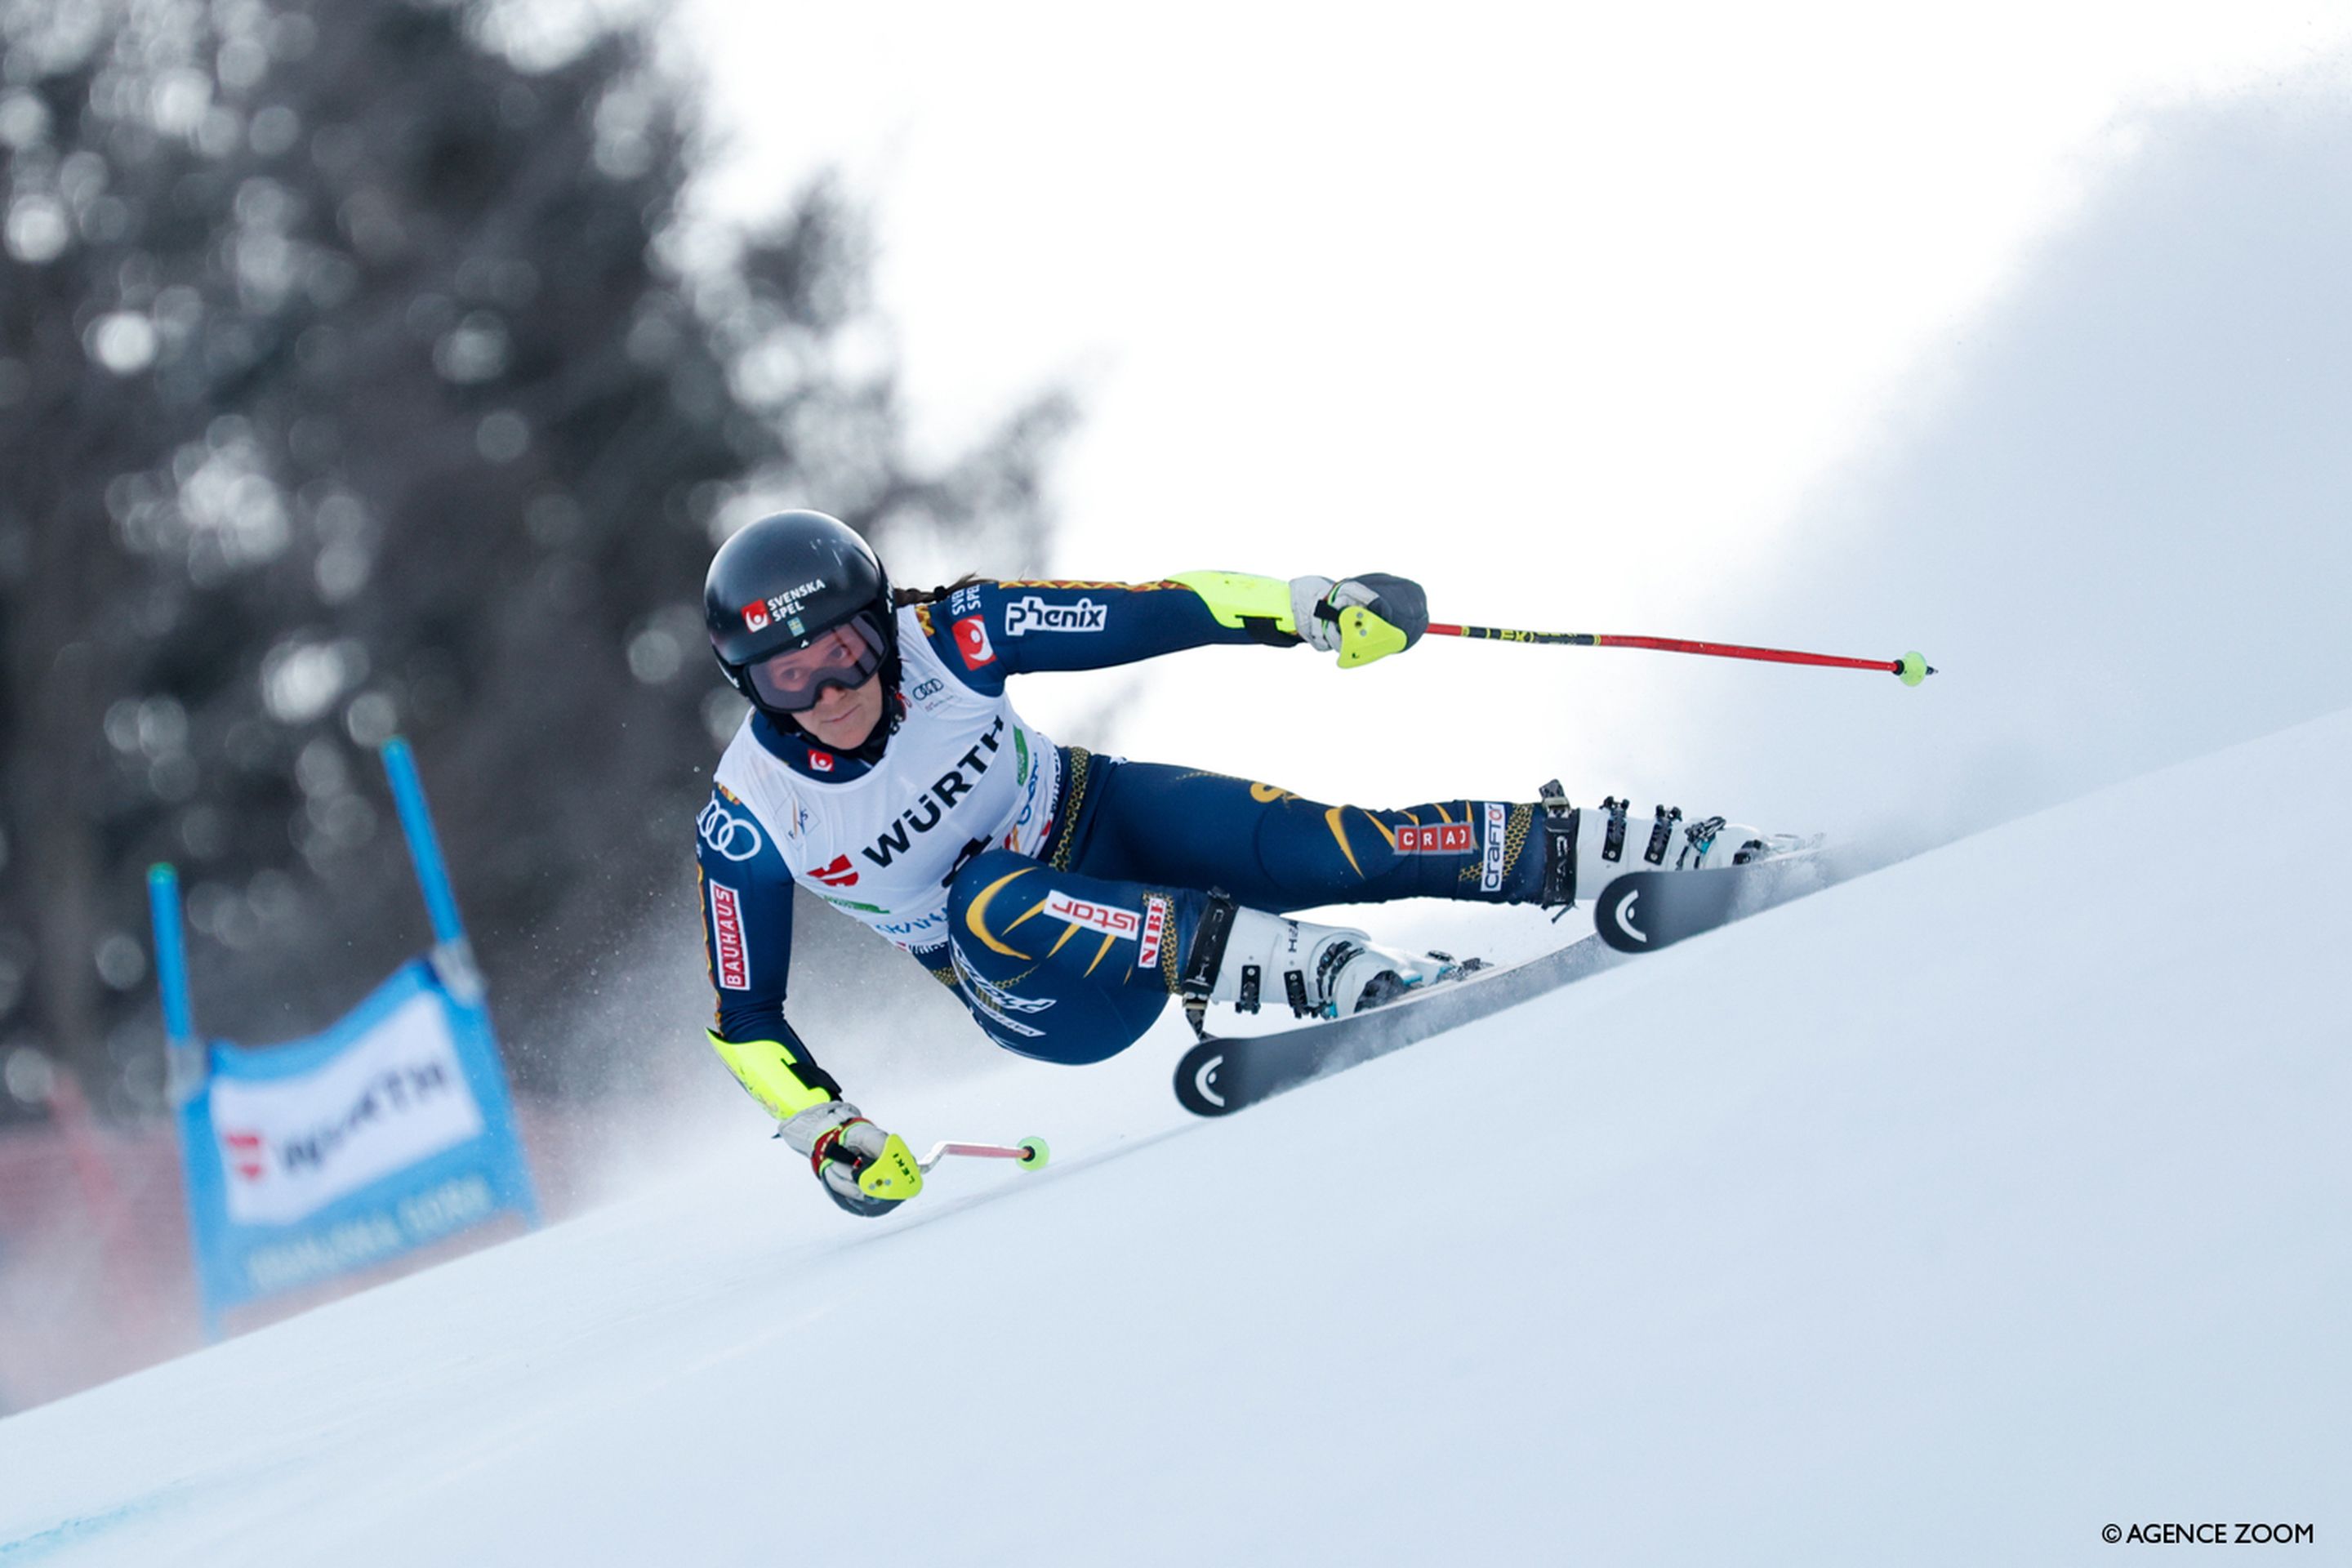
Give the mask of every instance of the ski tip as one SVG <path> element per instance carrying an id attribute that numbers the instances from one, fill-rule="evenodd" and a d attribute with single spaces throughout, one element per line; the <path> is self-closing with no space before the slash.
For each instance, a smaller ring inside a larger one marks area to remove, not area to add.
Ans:
<path id="1" fill-rule="evenodd" d="M 1621 952 L 1638 953 L 1651 951 L 1654 944 L 1645 927 L 1646 918 L 1638 909 L 1641 892 L 1645 884 L 1640 873 L 1622 875 L 1611 881 L 1592 905 L 1596 931 L 1606 945 Z"/>
<path id="2" fill-rule="evenodd" d="M 1180 1060 L 1175 1070 L 1174 1088 L 1179 1103 L 1196 1116 L 1219 1118 L 1237 1109 L 1238 1088 L 1223 1079 L 1230 1049 L 1226 1042 L 1212 1037 L 1192 1047 Z"/>
<path id="3" fill-rule="evenodd" d="M 1914 650 L 1906 653 L 1895 661 L 1894 670 L 1906 687 L 1918 687 L 1927 676 L 1937 673 L 1935 668 L 1928 665 L 1920 652 Z"/>

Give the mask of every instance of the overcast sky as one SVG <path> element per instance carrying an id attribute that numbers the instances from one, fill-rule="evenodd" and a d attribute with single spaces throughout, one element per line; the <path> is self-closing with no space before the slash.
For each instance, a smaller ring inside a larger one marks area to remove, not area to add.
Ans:
<path id="1" fill-rule="evenodd" d="M 1693 625 L 1694 583 L 1718 583 L 1761 560 L 1822 477 L 1871 444 L 2081 202 L 2136 159 L 2166 106 L 2280 82 L 2352 40 L 2352 7 L 2305 4 L 1870 5 L 1118 6 L 1049 3 L 756 7 L 686 0 L 682 39 L 708 72 L 731 152 L 703 195 L 717 213 L 767 210 L 822 166 L 840 167 L 877 222 L 879 292 L 926 443 L 947 449 L 1024 393 L 1059 378 L 1080 391 L 1086 418 L 1055 471 L 1064 531 L 1050 564 L 1062 575 L 1145 578 L 1202 564 L 1286 574 L 1383 569 L 1422 577 L 1439 617 L 1568 630 L 1732 637 L 1806 646 L 1805 625 Z M 1571 738 L 1525 732 L 1517 692 L 1573 659 L 1621 661 L 1580 702 L 1591 721 L 1675 691 L 1679 659 L 1444 645 L 1348 677 L 1253 651 L 1195 655 L 1130 689 L 1123 675 L 1024 685 L 1023 706 L 1057 737 L 1228 769 L 1381 805 L 1572 773 Z M 1843 652 L 1890 657 L 1911 645 L 1901 605 L 1888 605 L 1884 637 Z M 902 577 L 992 563 L 904 562 Z M 1454 742 L 1482 741 L 1472 777 Z M 1112 727 L 1093 710 L 1129 698 Z"/>

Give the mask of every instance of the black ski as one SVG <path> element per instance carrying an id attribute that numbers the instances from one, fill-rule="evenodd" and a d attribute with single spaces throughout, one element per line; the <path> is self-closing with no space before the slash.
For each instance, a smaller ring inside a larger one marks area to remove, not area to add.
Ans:
<path id="1" fill-rule="evenodd" d="M 1597 933 L 1612 949 L 1633 955 L 1653 952 L 1821 888 L 1828 879 L 1825 868 L 1814 854 L 1800 854 L 1743 865 L 1688 870 L 1635 870 L 1612 879 L 1593 906 Z"/>
<path id="2" fill-rule="evenodd" d="M 1592 906 L 1599 934 L 1516 965 L 1485 970 L 1345 1019 L 1308 1023 L 1260 1036 L 1208 1037 L 1184 1053 L 1173 1075 L 1176 1096 L 1185 1109 L 1204 1118 L 1227 1115 L 1320 1077 L 1335 1073 L 1554 990 L 1624 961 L 1620 955 L 1654 952 L 1693 935 L 1819 889 L 1831 879 L 1811 844 L 1797 852 L 1750 864 L 1696 869 L 1633 871 L 1612 879 Z"/>
<path id="3" fill-rule="evenodd" d="M 1208 1038 L 1191 1048 L 1179 1062 L 1174 1078 L 1175 1095 L 1186 1110 L 1203 1117 L 1224 1116 L 1313 1079 L 1352 1067 L 1550 991 L 1623 961 L 1588 937 L 1566 947 L 1516 965 L 1480 971 L 1344 1019 L 1309 1023 L 1262 1036 Z"/>

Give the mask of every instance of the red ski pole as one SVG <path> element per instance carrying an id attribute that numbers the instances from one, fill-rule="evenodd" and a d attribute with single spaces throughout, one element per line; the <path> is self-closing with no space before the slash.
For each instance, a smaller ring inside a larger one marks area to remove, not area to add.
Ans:
<path id="1" fill-rule="evenodd" d="M 1001 1159 L 1011 1160 L 1022 1170 L 1036 1170 L 1045 1165 L 1049 1158 L 1049 1150 L 1044 1138 L 1031 1136 L 1012 1146 L 972 1142 L 940 1142 L 919 1163 L 920 1169 L 927 1173 L 948 1156 Z"/>
<path id="2" fill-rule="evenodd" d="M 1895 674 L 1907 686 L 1916 687 L 1936 671 L 1916 650 L 1895 659 L 1873 659 L 1674 638 L 1614 635 L 1556 633 L 1432 623 L 1427 634 L 1511 642 L 1636 648 L 1780 663 L 1883 671 Z"/>

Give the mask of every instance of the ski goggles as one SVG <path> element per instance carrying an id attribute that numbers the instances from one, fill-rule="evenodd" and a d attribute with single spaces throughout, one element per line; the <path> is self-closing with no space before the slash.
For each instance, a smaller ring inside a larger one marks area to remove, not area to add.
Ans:
<path id="1" fill-rule="evenodd" d="M 781 712 L 800 712 L 814 707 L 827 688 L 855 689 L 872 677 L 883 660 L 882 640 L 868 614 L 821 635 L 806 647 L 787 650 L 746 666 L 745 676 L 764 706 Z"/>

